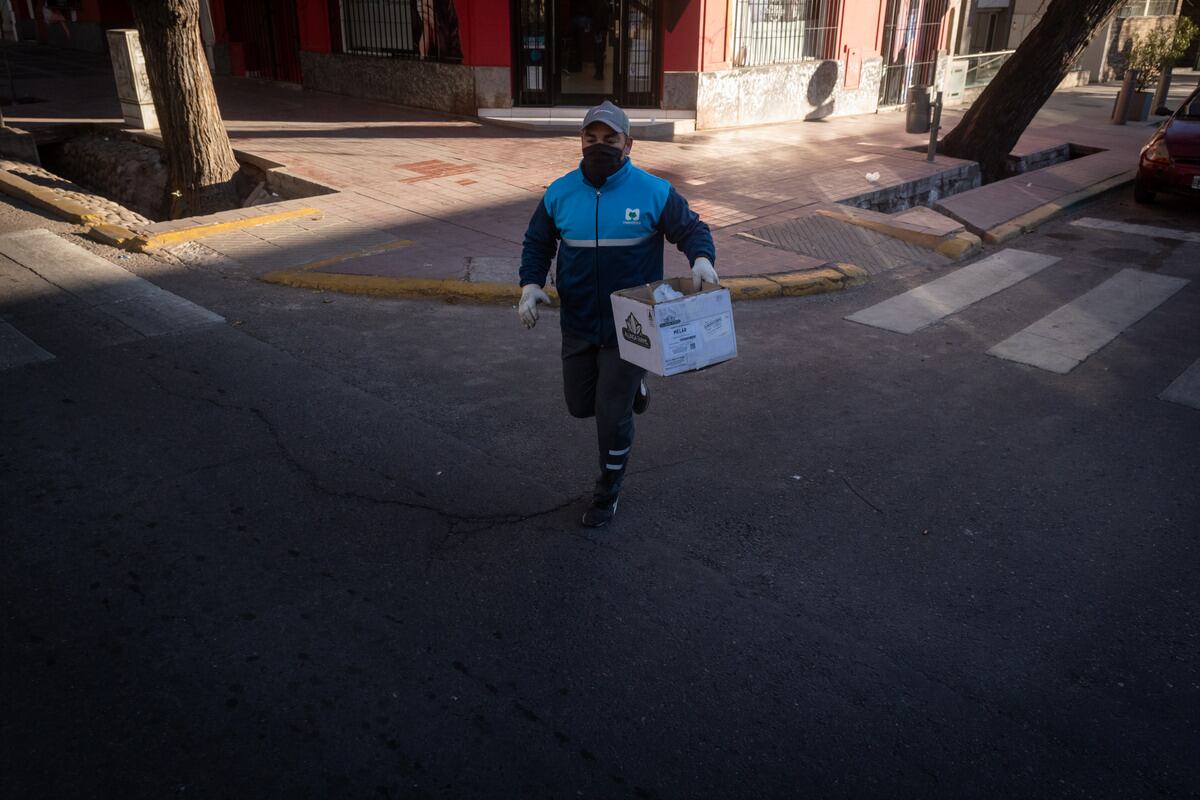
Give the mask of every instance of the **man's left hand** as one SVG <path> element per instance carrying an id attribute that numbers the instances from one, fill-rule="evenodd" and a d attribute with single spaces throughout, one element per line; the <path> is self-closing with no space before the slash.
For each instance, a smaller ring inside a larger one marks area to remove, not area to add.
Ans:
<path id="1" fill-rule="evenodd" d="M 714 284 L 719 284 L 719 278 L 711 261 L 705 257 L 699 257 L 695 261 L 692 267 L 693 285 L 695 291 L 699 291 L 703 282 Z"/>

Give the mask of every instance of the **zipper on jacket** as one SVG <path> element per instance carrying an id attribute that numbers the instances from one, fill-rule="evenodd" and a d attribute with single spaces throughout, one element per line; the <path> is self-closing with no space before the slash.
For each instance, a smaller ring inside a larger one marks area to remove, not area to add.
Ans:
<path id="1" fill-rule="evenodd" d="M 597 321 L 598 325 L 597 334 L 599 336 L 603 329 L 603 320 L 599 318 L 599 313 L 603 305 L 600 293 L 599 267 L 599 209 L 601 192 L 596 189 L 595 220 L 595 228 L 594 269 L 597 304 Z"/>

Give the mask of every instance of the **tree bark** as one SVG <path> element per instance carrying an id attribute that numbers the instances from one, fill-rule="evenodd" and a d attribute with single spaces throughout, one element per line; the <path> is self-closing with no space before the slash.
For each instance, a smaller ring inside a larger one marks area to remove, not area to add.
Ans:
<path id="1" fill-rule="evenodd" d="M 239 168 L 222 121 L 202 43 L 199 21 L 199 0 L 131 0 L 148 73 L 151 92 L 158 118 L 168 164 L 170 197 L 165 198 L 169 219 L 236 208 L 239 204 L 233 179 Z"/>
<path id="2" fill-rule="evenodd" d="M 958 124 L 942 141 L 940 152 L 950 156 L 979 162 L 984 181 L 1003 178 L 1006 159 L 1028 125 L 1054 91 L 1091 40 L 1097 28 L 1122 4 L 1123 0 L 1052 0 L 1042 18 L 972 105 Z"/>

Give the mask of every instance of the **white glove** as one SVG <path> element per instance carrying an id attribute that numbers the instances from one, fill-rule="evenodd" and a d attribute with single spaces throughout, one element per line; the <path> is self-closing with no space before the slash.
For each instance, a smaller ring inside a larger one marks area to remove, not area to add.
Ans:
<path id="1" fill-rule="evenodd" d="M 705 257 L 698 257 L 692 266 L 693 284 L 694 291 L 698 291 L 701 289 L 702 281 L 712 284 L 719 284 L 719 278 L 711 261 Z"/>
<path id="2" fill-rule="evenodd" d="M 533 283 L 524 285 L 518 307 L 519 318 L 528 330 L 537 325 L 538 315 L 537 303 L 551 304 L 550 297 L 537 285 Z"/>

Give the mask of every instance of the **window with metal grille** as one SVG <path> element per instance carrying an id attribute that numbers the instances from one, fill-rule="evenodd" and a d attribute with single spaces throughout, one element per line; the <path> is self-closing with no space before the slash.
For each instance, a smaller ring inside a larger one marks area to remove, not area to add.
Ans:
<path id="1" fill-rule="evenodd" d="M 883 73 L 881 79 L 879 104 L 886 107 L 905 103 L 908 88 L 932 86 L 936 73 L 937 55 L 941 33 L 941 26 L 949 4 L 948 0 L 888 0 L 883 21 L 883 37 L 882 41 Z"/>
<path id="2" fill-rule="evenodd" d="M 733 19 L 733 61 L 735 66 L 754 66 L 792 63 L 810 60 L 835 58 L 841 5 L 841 0 L 735 0 Z"/>
<path id="3" fill-rule="evenodd" d="M 462 57 L 457 14 L 452 0 L 332 0 L 330 11 L 340 35 L 340 52 L 417 60 L 461 62 Z"/>

